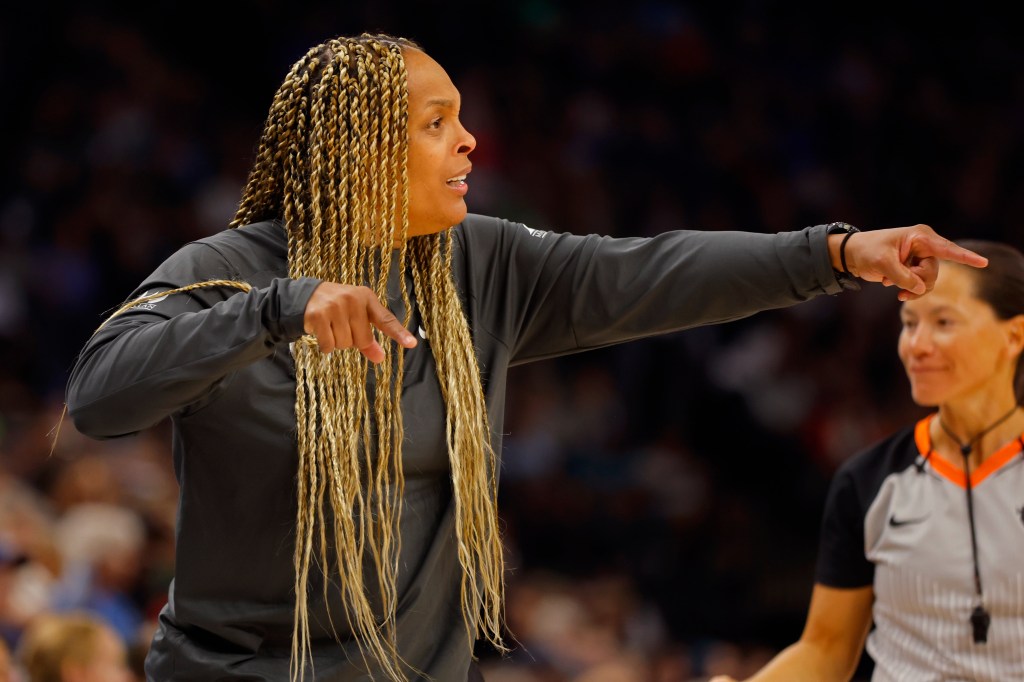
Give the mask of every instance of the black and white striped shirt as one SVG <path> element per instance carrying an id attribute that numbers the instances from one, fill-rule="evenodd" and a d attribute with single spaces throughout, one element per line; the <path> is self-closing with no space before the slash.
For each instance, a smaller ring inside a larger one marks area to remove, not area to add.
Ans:
<path id="1" fill-rule="evenodd" d="M 954 681 L 996 682 L 1024 681 L 1024 440 L 1017 438 L 992 455 L 971 475 L 979 564 L 985 606 L 992 618 L 986 644 L 974 643 L 969 617 L 977 602 L 964 472 L 932 451 L 929 431 L 932 415 L 861 453 L 844 464 L 833 479 L 826 505 L 816 579 L 823 585 L 844 588 L 873 586 L 875 595 L 873 610 L 874 626 L 866 646 L 875 663 L 873 682 Z"/>

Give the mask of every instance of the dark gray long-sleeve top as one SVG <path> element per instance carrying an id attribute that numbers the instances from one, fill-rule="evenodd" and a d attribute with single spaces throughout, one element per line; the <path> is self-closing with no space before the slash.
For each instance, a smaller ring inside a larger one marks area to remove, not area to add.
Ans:
<path id="1" fill-rule="evenodd" d="M 302 336 L 304 307 L 319 281 L 287 278 L 285 230 L 276 222 L 267 222 L 225 231 L 182 247 L 141 284 L 132 297 L 211 279 L 245 280 L 255 288 L 248 292 L 226 287 L 205 288 L 142 304 L 111 320 L 88 341 L 73 370 L 67 397 L 69 412 L 80 432 L 103 439 L 135 433 L 170 417 L 173 424 L 173 458 L 180 489 L 175 576 L 146 665 L 150 680 L 287 680 L 294 603 L 292 562 L 296 508 L 295 372 L 288 344 Z M 501 219 L 472 215 L 454 229 L 453 267 L 479 358 L 495 451 L 500 453 L 506 375 L 510 366 L 700 325 L 727 321 L 842 290 L 829 262 L 824 225 L 780 234 L 680 231 L 641 240 L 544 232 Z M 428 338 L 406 354 L 402 404 L 407 439 L 404 448 L 405 492 L 401 532 L 398 631 L 401 653 L 412 665 L 439 681 L 465 680 L 471 657 L 459 605 L 460 570 L 455 546 L 453 504 L 444 434 L 444 409 Z M 340 645 L 333 636 L 321 588 L 309 592 L 316 681 L 369 680 L 339 612 L 337 591 L 327 590 Z M 402 320 L 401 300 L 389 304 Z"/>

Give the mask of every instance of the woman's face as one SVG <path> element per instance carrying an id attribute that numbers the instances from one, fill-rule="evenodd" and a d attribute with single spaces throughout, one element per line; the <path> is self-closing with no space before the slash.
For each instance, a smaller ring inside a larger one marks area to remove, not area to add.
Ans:
<path id="1" fill-rule="evenodd" d="M 70 664 L 65 666 L 62 677 L 69 682 L 130 682 L 133 678 L 131 671 L 127 663 L 127 655 L 124 644 L 114 632 L 106 628 L 102 628 L 97 634 L 97 638 L 91 660 L 83 664 Z"/>
<path id="2" fill-rule="evenodd" d="M 445 230 L 462 221 L 468 212 L 464 197 L 468 190 L 466 178 L 472 167 L 467 155 L 475 148 L 476 140 L 460 123 L 459 114 L 461 103 L 460 94 L 445 71 L 438 63 L 421 51 L 407 48 L 403 53 L 408 75 L 408 101 L 409 113 L 408 130 L 409 236 L 432 234 Z"/>
<path id="3" fill-rule="evenodd" d="M 965 268 L 946 264 L 941 269 L 933 290 L 920 298 L 903 304 L 901 310 L 902 331 L 899 338 L 898 351 L 910 381 L 913 399 L 920 405 L 936 406 L 963 398 L 990 395 L 1012 389 L 1017 357 L 1021 351 L 1021 317 L 1000 321 L 991 306 L 975 296 L 973 275 Z"/>

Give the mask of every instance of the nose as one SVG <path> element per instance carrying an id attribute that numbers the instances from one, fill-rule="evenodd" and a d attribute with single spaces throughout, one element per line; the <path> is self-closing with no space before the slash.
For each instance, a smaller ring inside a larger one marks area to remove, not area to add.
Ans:
<path id="1" fill-rule="evenodd" d="M 457 154 L 468 154 L 474 150 L 477 143 L 475 137 L 459 122 L 461 133 L 457 145 Z"/>
<path id="2" fill-rule="evenodd" d="M 931 351 L 933 347 L 931 334 L 927 324 L 919 324 L 911 331 L 907 331 L 910 351 L 916 355 L 924 355 Z"/>

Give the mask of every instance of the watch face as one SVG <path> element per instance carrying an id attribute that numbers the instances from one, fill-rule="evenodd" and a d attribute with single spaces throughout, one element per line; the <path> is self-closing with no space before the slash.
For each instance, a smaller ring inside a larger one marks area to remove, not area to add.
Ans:
<path id="1" fill-rule="evenodd" d="M 827 234 L 858 232 L 859 230 L 854 226 L 844 222 L 835 222 L 827 224 Z"/>

